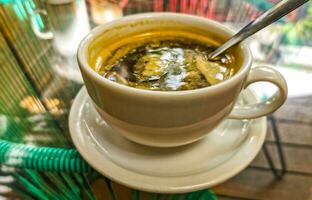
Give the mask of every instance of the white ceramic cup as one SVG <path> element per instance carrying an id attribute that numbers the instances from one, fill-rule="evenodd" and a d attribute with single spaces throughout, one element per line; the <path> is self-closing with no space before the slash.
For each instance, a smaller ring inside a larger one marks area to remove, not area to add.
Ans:
<path id="1" fill-rule="evenodd" d="M 238 72 L 229 79 L 212 86 L 193 90 L 179 91 L 152 91 L 134 88 L 110 81 L 102 77 L 90 67 L 89 61 L 96 58 L 100 51 L 112 42 L 137 33 L 147 32 L 156 29 L 170 29 L 177 28 L 206 35 L 214 40 L 223 41 L 233 35 L 233 31 L 218 23 L 204 18 L 182 14 L 164 13 L 148 13 L 125 17 L 107 24 L 102 25 L 92 30 L 81 43 L 78 49 L 78 60 L 85 85 L 97 111 L 108 124 L 128 139 L 141 144 L 160 147 L 172 147 L 187 144 L 198 140 L 207 134 L 226 118 L 245 119 L 256 118 L 270 114 L 280 107 L 284 102 L 287 96 L 287 86 L 285 80 L 279 72 L 271 68 L 263 66 L 251 69 L 252 55 L 247 45 L 243 42 L 235 47 L 234 51 L 240 59 Z M 259 81 L 271 82 L 278 87 L 278 92 L 266 101 L 241 107 L 234 105 L 241 91 L 249 85 Z"/>

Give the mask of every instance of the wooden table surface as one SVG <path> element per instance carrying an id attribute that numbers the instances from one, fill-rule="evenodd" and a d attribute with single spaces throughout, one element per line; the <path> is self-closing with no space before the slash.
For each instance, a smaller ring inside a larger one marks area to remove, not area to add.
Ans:
<path id="1" fill-rule="evenodd" d="M 285 176 L 282 180 L 275 180 L 272 174 L 262 151 L 259 154 L 249 167 L 230 180 L 212 189 L 218 194 L 219 200 L 230 200 L 234 199 L 251 200 L 312 200 L 312 96 L 307 96 L 298 98 L 291 98 L 273 115 L 276 117 L 287 165 L 287 172 Z M 271 132 L 271 128 L 269 126 L 266 141 L 276 164 L 278 164 L 277 160 L 276 147 Z"/>

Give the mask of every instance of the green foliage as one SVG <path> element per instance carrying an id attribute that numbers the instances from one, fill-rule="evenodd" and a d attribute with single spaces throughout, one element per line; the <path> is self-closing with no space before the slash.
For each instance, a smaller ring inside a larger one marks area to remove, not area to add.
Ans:
<path id="1" fill-rule="evenodd" d="M 307 11 L 307 15 L 303 18 L 296 22 L 292 23 L 288 23 L 283 26 L 282 31 L 284 33 L 282 38 L 282 42 L 283 44 L 296 45 L 302 45 L 311 43 L 312 35 L 312 3 L 309 3 L 308 6 Z"/>

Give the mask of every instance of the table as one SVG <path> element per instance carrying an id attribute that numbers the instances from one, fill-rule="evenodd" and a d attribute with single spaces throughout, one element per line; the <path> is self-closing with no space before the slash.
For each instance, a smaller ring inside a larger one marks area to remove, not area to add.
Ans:
<path id="1" fill-rule="evenodd" d="M 1 165 L 0 180 L 3 189 L 2 195 L 24 199 L 105 199 L 109 198 L 114 199 L 140 199 L 144 198 L 161 199 L 178 199 L 179 195 L 150 194 L 130 189 L 112 182 L 96 172 L 83 160 L 75 149 L 69 136 L 67 123 L 70 106 L 76 94 L 82 86 L 82 81 L 75 58 L 78 43 L 92 27 L 109 22 L 122 16 L 144 12 L 167 11 L 194 14 L 228 23 L 235 27 L 240 27 L 250 19 L 252 19 L 259 10 L 247 10 L 247 6 L 252 6 L 249 1 L 235 1 L 235 5 L 229 0 L 216 1 L 174 0 L 135 1 L 125 0 L 117 1 L 91 0 L 87 1 L 79 0 L 48 1 L 34 0 L 15 1 L 7 0 L 0 0 L 0 47 L 1 51 L 0 60 L 1 65 L 0 72 L 0 161 Z M 209 189 L 184 195 L 184 199 L 216 199 L 214 193 Z"/>

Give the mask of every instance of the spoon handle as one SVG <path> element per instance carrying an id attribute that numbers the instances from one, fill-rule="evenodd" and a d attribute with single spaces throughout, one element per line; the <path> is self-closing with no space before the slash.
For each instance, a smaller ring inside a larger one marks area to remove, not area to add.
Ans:
<path id="1" fill-rule="evenodd" d="M 209 54 L 209 59 L 214 59 L 214 58 L 233 46 L 252 35 L 267 26 L 271 24 L 279 19 L 297 8 L 305 3 L 309 1 L 310 0 L 283 0 L 272 8 L 267 11 L 261 15 L 256 19 L 248 24 L 237 33 L 230 39 L 213 52 Z"/>

